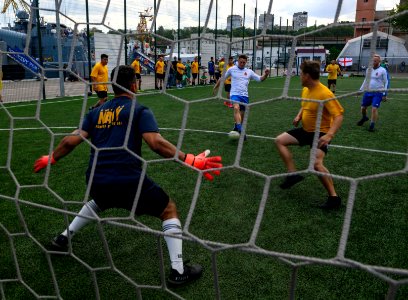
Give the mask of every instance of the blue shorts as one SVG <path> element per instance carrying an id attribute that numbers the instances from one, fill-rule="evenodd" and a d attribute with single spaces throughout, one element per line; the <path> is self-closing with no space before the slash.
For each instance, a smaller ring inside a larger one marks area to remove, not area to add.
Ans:
<path id="1" fill-rule="evenodd" d="M 131 183 L 117 184 L 99 184 L 95 183 L 91 185 L 90 195 L 102 211 L 112 208 L 121 208 L 130 211 L 134 203 L 138 185 L 135 181 Z M 156 217 L 160 217 L 164 210 L 167 206 L 169 201 L 169 196 L 159 186 L 146 176 L 142 186 L 142 189 L 136 210 L 136 215 L 148 215 Z"/>
<path id="2" fill-rule="evenodd" d="M 230 98 L 230 100 L 236 101 L 236 102 L 248 104 L 249 102 L 249 98 L 245 96 L 231 95 Z M 240 103 L 240 111 L 245 111 L 246 107 L 245 105 L 241 105 Z"/>
<path id="3" fill-rule="evenodd" d="M 361 102 L 361 106 L 366 107 L 370 106 L 371 105 L 374 107 L 379 108 L 383 97 L 383 93 L 381 92 L 365 92 L 363 96 L 363 98 Z"/>

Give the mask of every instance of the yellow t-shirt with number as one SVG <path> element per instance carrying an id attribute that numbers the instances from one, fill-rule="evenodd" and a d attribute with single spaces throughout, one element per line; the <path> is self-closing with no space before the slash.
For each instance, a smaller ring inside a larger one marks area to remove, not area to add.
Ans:
<path id="1" fill-rule="evenodd" d="M 107 65 L 103 66 L 100 62 L 96 64 L 95 64 L 94 68 L 93 68 L 91 73 L 91 77 L 94 77 L 94 81 L 98 83 L 99 82 L 108 82 L 108 69 Z M 108 87 L 107 84 L 95 84 L 94 87 L 94 91 L 108 91 Z"/>
<path id="2" fill-rule="evenodd" d="M 326 86 L 319 82 L 317 86 L 312 89 L 309 89 L 305 87 L 303 88 L 301 96 L 302 99 L 317 100 L 321 101 L 329 99 L 333 100 L 325 102 L 324 105 L 320 127 L 320 132 L 327 133 L 332 125 L 333 118 L 344 113 L 344 109 L 339 102 L 335 97 L 334 95 Z M 307 101 L 301 101 L 302 111 L 302 125 L 304 130 L 308 132 L 314 132 L 316 128 L 316 122 L 320 103 L 317 102 Z"/>

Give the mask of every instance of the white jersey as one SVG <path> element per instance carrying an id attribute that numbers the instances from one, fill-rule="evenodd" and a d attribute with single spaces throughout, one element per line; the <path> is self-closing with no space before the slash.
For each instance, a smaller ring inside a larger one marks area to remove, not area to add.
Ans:
<path id="1" fill-rule="evenodd" d="M 369 82 L 368 89 L 373 90 L 383 90 L 388 88 L 389 84 L 388 80 L 387 71 L 386 69 L 380 66 L 376 69 L 372 68 L 371 71 L 371 75 L 369 79 L 368 80 L 368 76 L 370 68 L 366 70 L 366 76 L 364 81 L 360 89 L 362 91 L 364 90 L 367 79 Z"/>
<path id="2" fill-rule="evenodd" d="M 250 69 L 246 68 L 241 69 L 237 66 L 233 66 L 227 70 L 224 74 L 225 78 L 231 76 L 231 88 L 230 95 L 233 96 L 233 95 L 238 96 L 243 96 L 248 97 L 248 89 L 249 81 L 252 79 L 256 81 L 261 81 L 261 76 L 258 75 Z"/>

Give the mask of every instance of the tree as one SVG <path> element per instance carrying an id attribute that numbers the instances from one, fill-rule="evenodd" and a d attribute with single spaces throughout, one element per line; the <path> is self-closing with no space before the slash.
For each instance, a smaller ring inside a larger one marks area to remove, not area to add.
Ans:
<path id="1" fill-rule="evenodd" d="M 406 11 L 407 13 L 401 16 L 394 18 L 391 20 L 391 24 L 395 27 L 402 30 L 408 30 L 408 2 L 406 0 L 405 2 L 400 4 L 395 7 L 397 8 L 392 9 L 389 14 L 391 16 L 395 15 L 404 11 Z"/>
<path id="2" fill-rule="evenodd" d="M 329 49 L 329 54 L 328 61 L 335 60 L 336 60 L 340 53 L 341 51 L 336 47 L 334 46 Z"/>

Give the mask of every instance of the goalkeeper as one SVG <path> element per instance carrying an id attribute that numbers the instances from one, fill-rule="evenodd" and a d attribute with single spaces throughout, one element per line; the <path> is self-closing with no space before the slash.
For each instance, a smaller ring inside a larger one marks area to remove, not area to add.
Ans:
<path id="1" fill-rule="evenodd" d="M 141 157 L 142 139 L 146 142 L 153 151 L 166 158 L 173 158 L 176 154 L 177 148 L 161 136 L 153 113 L 147 108 L 133 101 L 133 96 L 137 89 L 137 84 L 133 68 L 129 66 L 119 66 L 116 84 L 112 84 L 115 95 L 114 99 L 91 111 L 85 117 L 81 129 L 77 129 L 70 135 L 65 137 L 55 149 L 51 156 L 43 156 L 34 163 L 34 171 L 38 172 L 49 164 L 53 164 L 68 154 L 86 139 L 90 138 L 92 142 L 91 154 L 88 168 L 86 172 L 86 182 L 90 184 L 90 195 L 92 199 L 84 205 L 78 214 L 70 224 L 69 228 L 53 239 L 52 244 L 56 250 L 66 250 L 70 239 L 97 214 L 111 208 L 121 208 L 131 210 L 136 201 L 136 215 L 149 215 L 162 219 L 163 233 L 182 236 L 182 229 L 175 202 L 154 182 L 146 176 L 142 177 L 142 161 L 135 156 Z M 168 282 L 173 285 L 182 285 L 200 277 L 202 273 L 202 267 L 197 264 L 184 264 L 182 256 L 182 239 L 165 235 L 165 239 L 171 260 L 171 268 Z M 198 169 L 204 170 L 222 167 L 220 156 L 214 157 L 207 157 L 209 149 L 197 156 L 178 151 L 178 159 Z M 219 170 L 211 170 L 204 173 L 206 179 L 213 180 L 212 174 L 219 175 Z M 139 181 L 143 178 L 140 197 L 136 198 Z M 114 150 L 99 150 L 107 147 L 115 147 Z M 110 75 L 113 83 L 115 69 Z M 122 147 L 127 149 L 117 149 Z M 133 118 L 130 117 L 133 112 Z"/>

